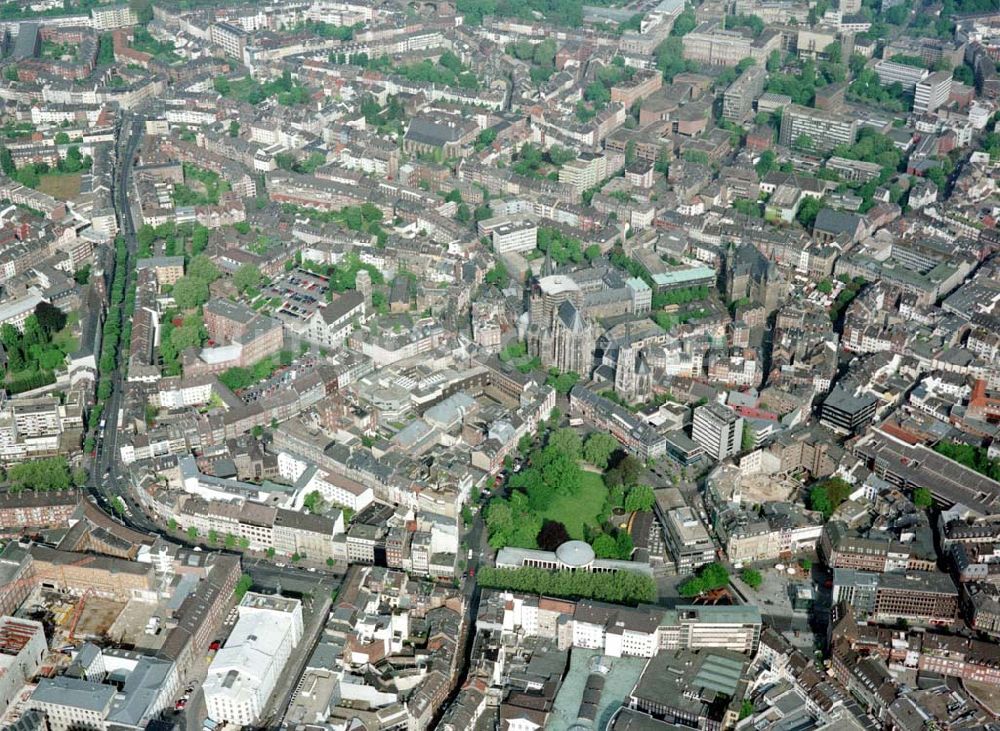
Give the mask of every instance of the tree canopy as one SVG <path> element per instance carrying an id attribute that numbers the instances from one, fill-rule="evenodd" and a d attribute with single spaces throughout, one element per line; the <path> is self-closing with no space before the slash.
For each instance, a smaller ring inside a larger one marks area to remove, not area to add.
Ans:
<path id="1" fill-rule="evenodd" d="M 636 485 L 629 490 L 625 499 L 625 509 L 628 511 L 651 511 L 655 503 L 655 496 L 652 488 L 647 485 Z"/>
<path id="2" fill-rule="evenodd" d="M 537 538 L 538 547 L 543 550 L 554 551 L 560 546 L 571 539 L 564 524 L 557 521 L 545 520 L 543 523 Z"/>
<path id="3" fill-rule="evenodd" d="M 497 549 L 506 546 L 526 548 L 536 548 L 542 522 L 541 518 L 529 508 L 527 495 L 520 491 L 514 491 L 508 499 L 496 498 L 492 500 L 486 510 L 485 520 L 489 533 L 490 546 Z"/>
<path id="4" fill-rule="evenodd" d="M 596 557 L 603 559 L 629 560 L 634 549 L 633 542 L 630 535 L 625 531 L 620 531 L 614 536 L 607 533 L 603 533 L 599 535 L 593 540 L 592 544 Z"/>
<path id="5" fill-rule="evenodd" d="M 537 241 L 536 245 L 539 250 L 548 254 L 554 263 L 561 265 L 571 262 L 580 263 L 584 261 L 584 255 L 580 240 L 566 235 L 557 229 L 546 227 L 539 227 L 537 235 Z"/>
<path id="6" fill-rule="evenodd" d="M 838 506 L 847 499 L 852 491 L 852 486 L 841 478 L 831 477 L 813 485 L 810 489 L 808 496 L 810 509 L 821 512 L 825 519 L 829 519 Z"/>
<path id="7" fill-rule="evenodd" d="M 496 286 L 502 289 L 506 287 L 510 278 L 507 269 L 503 262 L 498 260 L 492 269 L 487 272 L 483 280 L 487 284 Z"/>
<path id="8" fill-rule="evenodd" d="M 552 387 L 560 394 L 566 396 L 580 378 L 580 375 L 575 372 L 560 373 L 557 369 L 551 369 L 545 383 Z"/>
<path id="9" fill-rule="evenodd" d="M 619 448 L 618 440 L 609 434 L 601 432 L 593 432 L 587 438 L 583 445 L 583 458 L 588 462 L 602 469 L 607 468 L 609 461 L 612 456 Z"/>
<path id="10" fill-rule="evenodd" d="M 258 268 L 251 265 L 247 264 L 240 267 L 233 276 L 233 282 L 237 289 L 242 293 L 254 290 L 259 287 L 262 280 L 262 276 Z"/>
<path id="11" fill-rule="evenodd" d="M 234 596 L 236 601 L 239 602 L 252 587 L 253 583 L 251 575 L 246 574 L 242 574 L 239 579 L 234 590 Z"/>
<path id="12" fill-rule="evenodd" d="M 610 573 L 598 573 L 579 571 L 548 571 L 536 568 L 504 569 L 484 567 L 476 574 L 477 581 L 482 587 L 501 589 L 559 597 L 585 598 L 631 605 L 655 601 L 657 593 L 656 586 L 652 578 L 642 574 L 625 571 L 618 571 Z"/>
<path id="13" fill-rule="evenodd" d="M 53 382 L 55 378 L 53 371 L 62 367 L 73 342 L 62 337 L 55 338 L 66 325 L 67 317 L 62 311 L 47 302 L 40 302 L 33 313 L 24 320 L 23 333 L 8 323 L 0 326 L 0 339 L 7 357 L 6 371 L 3 375 L 3 387 L 11 394 L 23 392 Z"/>
<path id="14" fill-rule="evenodd" d="M 67 461 L 65 457 L 51 457 L 53 458 L 39 459 L 13 465 L 8 469 L 8 479 L 10 483 L 10 491 L 16 493 L 28 489 L 37 491 L 66 490 L 73 486 L 72 476 Z"/>
<path id="15" fill-rule="evenodd" d="M 685 597 L 694 597 L 707 592 L 726 587 L 729 583 L 729 573 L 721 563 L 710 563 L 700 568 L 697 574 L 684 581 L 678 588 L 681 595 Z"/>
<path id="16" fill-rule="evenodd" d="M 314 490 L 306 495 L 303 502 L 303 507 L 309 512 L 315 514 L 322 512 L 324 505 L 324 501 L 322 495 L 318 490 Z"/>
<path id="17" fill-rule="evenodd" d="M 822 201 L 811 197 L 805 197 L 802 201 L 796 214 L 796 219 L 804 228 L 811 229 L 815 223 L 816 218 L 819 212 L 823 207 Z"/>
<path id="18" fill-rule="evenodd" d="M 550 506 L 557 494 L 572 494 L 579 489 L 581 469 L 578 463 L 582 450 L 579 436 L 572 429 L 563 429 L 553 433 L 544 449 L 533 452 L 530 457 L 530 466 L 510 478 L 510 485 L 515 490 L 510 500 L 522 493 L 526 498 L 526 507 L 535 512 L 542 512 Z M 537 535 L 537 528 L 532 536 Z"/>
<path id="19" fill-rule="evenodd" d="M 755 589 L 759 588 L 763 580 L 761 573 L 755 569 L 749 568 L 744 568 L 741 572 L 740 577 L 742 581 L 752 588 Z"/>
<path id="20" fill-rule="evenodd" d="M 609 488 L 619 486 L 628 488 L 637 484 L 639 476 L 642 474 L 643 466 L 641 462 L 631 455 L 626 454 L 615 464 L 608 470 L 605 476 L 605 480 Z"/>
<path id="21" fill-rule="evenodd" d="M 916 488 L 913 493 L 913 502 L 916 507 L 920 509 L 925 509 L 930 508 L 933 504 L 933 497 L 931 492 L 925 488 Z"/>
<path id="22" fill-rule="evenodd" d="M 171 294 L 178 307 L 185 310 L 193 309 L 207 302 L 210 294 L 208 284 L 204 279 L 188 275 L 177 280 L 174 284 Z"/>
<path id="23" fill-rule="evenodd" d="M 579 460 L 582 456 L 582 441 L 579 434 L 575 429 L 566 427 L 559 429 L 552 433 L 548 440 L 548 445 L 549 449 L 545 450 L 545 456 L 550 456 L 553 449 L 561 453 L 573 460 Z"/>

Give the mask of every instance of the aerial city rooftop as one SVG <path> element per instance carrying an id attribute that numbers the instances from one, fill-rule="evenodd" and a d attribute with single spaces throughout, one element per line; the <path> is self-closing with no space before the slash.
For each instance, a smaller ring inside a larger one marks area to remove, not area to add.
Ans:
<path id="1" fill-rule="evenodd" d="M 679 731 L 854 731 L 1000 728 L 1000 7 L 997 0 L 481 0 L 286 0 L 10 0 L 0 13 L 0 731 Z"/>

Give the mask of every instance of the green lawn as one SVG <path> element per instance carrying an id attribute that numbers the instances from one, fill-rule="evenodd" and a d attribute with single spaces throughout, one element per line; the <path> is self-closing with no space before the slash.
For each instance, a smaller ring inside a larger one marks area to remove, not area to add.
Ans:
<path id="1" fill-rule="evenodd" d="M 81 173 L 67 173 L 53 172 L 40 175 L 39 190 L 59 200 L 71 200 L 80 194 L 81 178 Z"/>
<path id="2" fill-rule="evenodd" d="M 600 474 L 583 471 L 580 489 L 576 495 L 570 496 L 557 495 L 554 501 L 542 515 L 543 519 L 562 522 L 573 539 L 585 540 L 584 525 L 599 527 L 597 516 L 601 513 L 608 495 L 608 491 Z"/>
<path id="3" fill-rule="evenodd" d="M 79 346 L 78 340 L 74 334 L 72 324 L 68 324 L 63 329 L 53 335 L 53 344 L 60 350 L 68 355 L 76 351 Z"/>
<path id="4" fill-rule="evenodd" d="M 221 179 L 215 172 L 202 169 L 188 163 L 183 164 L 185 184 L 175 184 L 172 197 L 176 206 L 218 205 L 220 194 L 230 190 L 229 182 Z"/>
<path id="5" fill-rule="evenodd" d="M 145 28 L 140 26 L 134 29 L 133 33 L 132 48 L 138 51 L 150 54 L 155 57 L 163 63 L 170 64 L 181 60 L 181 57 L 175 52 L 175 48 L 172 43 L 166 42 L 161 42 L 155 39 Z"/>

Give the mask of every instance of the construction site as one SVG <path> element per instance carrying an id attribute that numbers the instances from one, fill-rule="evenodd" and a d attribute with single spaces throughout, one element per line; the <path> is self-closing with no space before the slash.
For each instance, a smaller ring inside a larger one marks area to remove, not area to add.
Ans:
<path id="1" fill-rule="evenodd" d="M 760 504 L 769 502 L 793 500 L 802 487 L 800 482 L 790 478 L 767 474 L 749 474 L 741 476 L 741 488 L 743 500 L 750 504 Z"/>
<path id="2" fill-rule="evenodd" d="M 212 652 L 223 640 L 224 623 L 232 607 L 241 567 L 239 557 L 194 550 L 119 527 L 107 527 L 105 515 L 89 516 L 84 512 L 83 518 L 45 543 L 44 538 L 11 540 L 0 548 L 0 729 L 16 724 L 28 728 L 54 714 L 94 714 L 94 719 L 83 727 L 143 728 L 151 720 L 183 713 L 203 721 L 205 704 L 191 695 L 203 678 Z M 191 699 L 191 711 L 184 710 Z"/>
<path id="3" fill-rule="evenodd" d="M 41 677 L 53 677 L 61 673 L 69 663 L 74 652 L 88 641 L 100 647 L 156 653 L 164 645 L 177 610 L 193 584 L 197 584 L 197 576 L 157 575 L 151 563 L 145 563 L 109 556 L 63 551 L 36 544 L 28 548 L 9 543 L 0 557 L 0 602 L 6 614 L 39 623 L 44 628 L 50 647 L 37 672 Z"/>
<path id="4" fill-rule="evenodd" d="M 171 609 L 161 602 L 136 599 L 122 601 L 102 596 L 90 588 L 81 592 L 54 589 L 37 583 L 15 613 L 15 617 L 34 621 L 41 624 L 50 640 L 50 646 L 38 670 L 39 676 L 50 677 L 60 674 L 71 661 L 72 652 L 87 642 L 106 648 L 111 647 L 129 650 L 135 649 L 154 652 L 162 646 L 166 634 L 162 618 Z"/>
<path id="5" fill-rule="evenodd" d="M 53 647 L 59 648 L 76 645 L 89 641 L 98 644 L 108 643 L 128 648 L 157 649 L 159 645 L 154 639 L 160 634 L 160 621 L 152 621 L 158 604 L 137 600 L 122 602 L 100 596 L 91 591 L 75 594 L 36 587 L 16 615 L 41 621 L 51 633 Z M 152 628 L 152 633 L 147 632 L 147 627 Z"/>

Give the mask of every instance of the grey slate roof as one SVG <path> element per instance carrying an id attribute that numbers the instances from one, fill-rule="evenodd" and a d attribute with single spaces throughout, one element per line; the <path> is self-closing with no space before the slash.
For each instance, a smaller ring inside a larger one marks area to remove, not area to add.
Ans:
<path id="1" fill-rule="evenodd" d="M 458 141 L 462 137 L 464 130 L 459 126 L 436 121 L 425 117 L 415 117 L 411 121 L 406 133 L 406 139 L 418 143 L 439 146 Z"/>
<path id="2" fill-rule="evenodd" d="M 829 208 L 823 208 L 818 212 L 814 226 L 814 230 L 835 235 L 846 233 L 853 236 L 857 230 L 861 219 L 857 215 L 850 213 L 836 210 Z"/>
<path id="3" fill-rule="evenodd" d="M 42 678 L 32 695 L 32 701 L 74 707 L 97 712 L 101 712 L 108 708 L 115 695 L 116 690 L 113 686 L 99 684 L 64 676 L 57 676 L 53 678 Z"/>
<path id="4" fill-rule="evenodd" d="M 582 332 L 586 326 L 580 313 L 576 306 L 571 302 L 567 300 L 559 305 L 558 312 L 558 316 L 564 325 L 570 330 L 575 333 Z"/>

